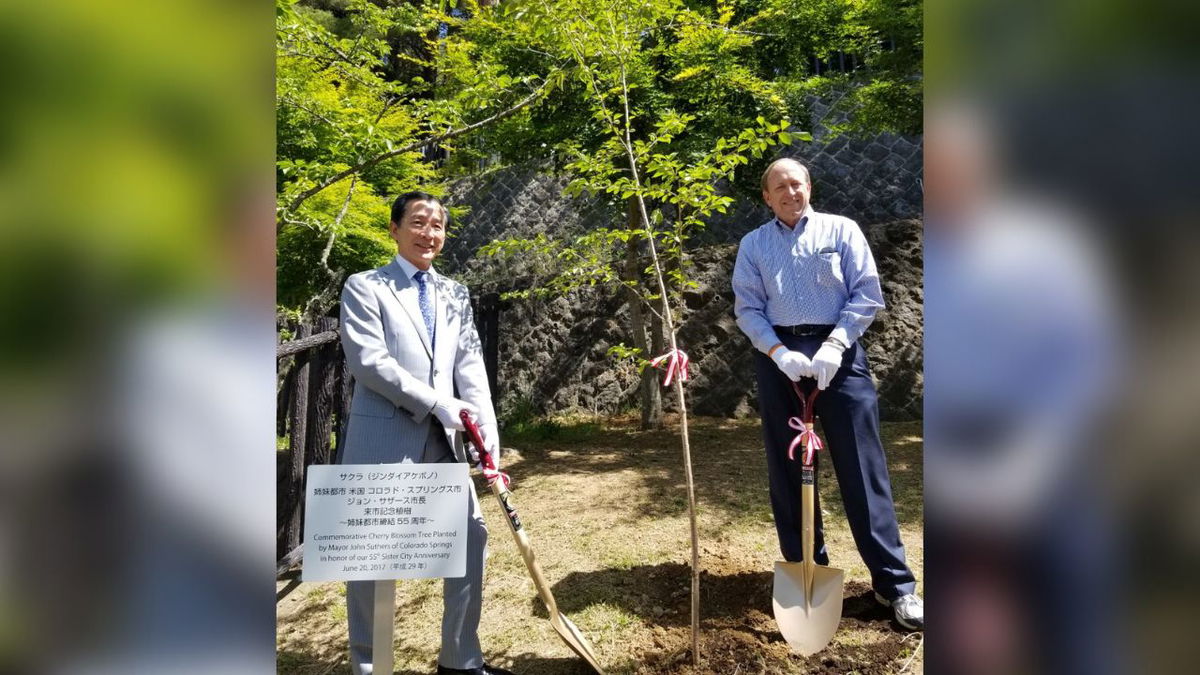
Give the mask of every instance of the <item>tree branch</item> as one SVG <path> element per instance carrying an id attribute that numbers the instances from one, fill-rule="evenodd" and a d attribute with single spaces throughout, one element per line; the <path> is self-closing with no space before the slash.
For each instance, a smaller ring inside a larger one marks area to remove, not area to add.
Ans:
<path id="1" fill-rule="evenodd" d="M 352 179 L 344 202 L 333 224 L 329 229 L 329 233 L 319 262 L 328 279 L 327 285 L 315 296 L 311 299 L 306 308 L 306 314 L 315 319 L 324 314 L 327 305 L 336 292 L 340 278 L 340 270 L 335 270 L 329 267 L 328 262 L 334 244 L 336 240 L 338 228 L 348 212 L 357 183 L 357 174 Z"/>
<path id="2" fill-rule="evenodd" d="M 311 197 L 347 177 L 361 173 L 388 159 L 463 135 L 487 125 L 510 117 L 535 102 L 549 87 L 553 79 L 549 75 L 541 86 L 528 96 L 509 108 L 477 122 L 411 143 L 381 154 L 341 171 L 298 194 L 287 206 L 287 211 L 294 211 L 298 206 Z"/>
<path id="3" fill-rule="evenodd" d="M 333 128 L 337 128 L 337 124 L 332 120 L 290 96 L 285 95 L 280 98 L 280 102 L 285 105 L 304 111 Z"/>

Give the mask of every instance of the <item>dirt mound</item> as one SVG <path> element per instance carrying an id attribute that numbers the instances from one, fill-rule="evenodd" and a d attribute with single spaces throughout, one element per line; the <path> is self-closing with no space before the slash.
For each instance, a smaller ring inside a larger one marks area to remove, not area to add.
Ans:
<path id="1" fill-rule="evenodd" d="M 830 645 L 820 653 L 807 658 L 792 654 L 776 628 L 771 607 L 772 576 L 770 572 L 738 570 L 725 561 L 719 560 L 701 575 L 702 602 L 701 667 L 695 670 L 690 663 L 689 600 L 686 596 L 674 598 L 663 613 L 678 620 L 656 629 L 648 645 L 630 645 L 641 652 L 638 673 L 679 675 L 714 674 L 790 673 L 883 675 L 896 672 L 914 645 L 904 644 L 905 635 L 894 622 L 890 610 L 878 604 L 869 585 L 862 582 L 849 582 L 844 589 L 843 616 L 838 631 Z M 656 588 L 686 588 L 687 567 L 679 565 L 658 570 Z"/>

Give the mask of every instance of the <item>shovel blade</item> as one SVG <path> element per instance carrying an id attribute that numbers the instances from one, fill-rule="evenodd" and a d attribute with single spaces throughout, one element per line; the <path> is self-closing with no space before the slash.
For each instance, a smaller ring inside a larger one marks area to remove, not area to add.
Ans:
<path id="1" fill-rule="evenodd" d="M 773 589 L 773 606 L 775 619 L 782 635 L 793 651 L 805 656 L 818 652 L 827 645 L 836 631 L 841 617 L 844 574 L 843 570 L 819 565 L 814 566 L 811 598 L 807 597 L 803 563 L 776 562 Z"/>
<path id="2" fill-rule="evenodd" d="M 593 670 L 600 675 L 604 675 L 604 672 L 600 666 L 590 644 L 571 620 L 560 612 L 555 616 L 551 616 L 551 624 L 565 643 L 579 656 L 586 661 Z"/>

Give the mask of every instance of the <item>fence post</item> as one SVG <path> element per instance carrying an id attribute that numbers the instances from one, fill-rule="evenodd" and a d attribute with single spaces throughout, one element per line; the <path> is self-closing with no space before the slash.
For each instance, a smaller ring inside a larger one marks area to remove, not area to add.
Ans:
<path id="1" fill-rule="evenodd" d="M 276 436 L 287 436 L 288 418 L 291 402 L 290 398 L 292 389 L 294 385 L 294 379 L 295 369 L 289 365 L 287 371 L 284 375 L 276 395 Z"/>
<path id="2" fill-rule="evenodd" d="M 333 428 L 333 418 L 336 371 L 335 367 L 340 348 L 338 342 L 331 342 L 309 351 L 314 355 L 310 373 L 310 385 L 308 407 L 308 420 L 305 467 L 310 464 L 329 464 L 331 456 L 330 434 Z M 313 328 L 313 334 L 334 330 L 337 325 L 337 320 L 330 317 L 321 317 Z"/>
<path id="3" fill-rule="evenodd" d="M 278 388 L 276 403 L 276 436 L 287 436 L 288 420 L 291 408 L 291 395 L 294 384 L 295 370 L 293 366 L 296 361 L 295 356 L 290 361 L 277 361 L 277 373 L 284 363 L 288 363 L 288 367 L 281 383 L 277 382 Z M 294 334 L 297 328 L 295 320 L 285 320 L 278 328 L 285 328 Z"/>
<path id="4" fill-rule="evenodd" d="M 308 403 L 310 372 L 309 363 L 311 359 L 308 352 L 295 354 L 296 361 L 294 366 L 296 374 L 293 383 L 289 416 L 289 447 L 290 463 L 287 487 L 286 514 L 287 518 L 284 535 L 285 546 L 278 556 L 284 555 L 301 544 L 301 516 L 303 504 L 303 482 L 306 452 Z M 305 338 L 312 334 L 312 326 L 302 323 L 297 326 L 296 338 Z"/>
<path id="5" fill-rule="evenodd" d="M 338 377 L 336 387 L 335 407 L 338 421 L 336 441 L 334 455 L 331 459 L 331 463 L 336 464 L 341 462 L 350 416 L 350 409 L 353 392 L 354 382 L 339 343 L 337 355 L 337 369 Z"/>

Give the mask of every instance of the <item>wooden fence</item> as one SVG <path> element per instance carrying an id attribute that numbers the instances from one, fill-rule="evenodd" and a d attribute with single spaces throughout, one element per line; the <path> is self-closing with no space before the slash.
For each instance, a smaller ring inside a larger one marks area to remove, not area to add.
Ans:
<path id="1" fill-rule="evenodd" d="M 314 324 L 301 323 L 289 326 L 296 338 L 277 347 L 277 361 L 282 380 L 277 399 L 277 435 L 287 438 L 287 449 L 277 455 L 277 558 L 282 562 L 301 545 L 305 472 L 310 464 L 328 464 L 336 462 L 349 409 L 352 383 L 340 345 L 337 320 L 323 317 Z"/>

